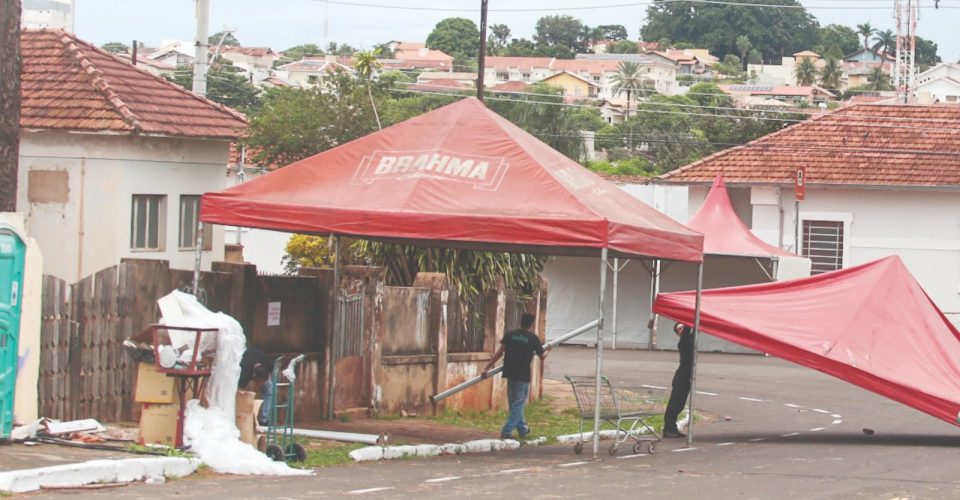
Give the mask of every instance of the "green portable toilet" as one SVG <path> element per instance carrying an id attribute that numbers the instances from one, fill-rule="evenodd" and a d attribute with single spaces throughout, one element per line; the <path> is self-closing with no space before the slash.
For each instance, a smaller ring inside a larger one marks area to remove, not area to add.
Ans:
<path id="1" fill-rule="evenodd" d="M 10 228 L 0 226 L 0 438 L 8 438 L 12 429 L 14 397 L 18 359 L 18 343 L 22 301 L 22 292 L 26 247 L 19 235 Z"/>

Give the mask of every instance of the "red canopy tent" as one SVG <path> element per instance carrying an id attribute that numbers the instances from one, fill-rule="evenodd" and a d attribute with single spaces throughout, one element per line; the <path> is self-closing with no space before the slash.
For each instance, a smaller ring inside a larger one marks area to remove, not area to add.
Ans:
<path id="1" fill-rule="evenodd" d="M 795 280 L 704 291 L 702 299 L 701 327 L 711 334 L 823 372 L 912 407 L 955 425 L 960 425 L 960 334 L 929 298 L 898 257 L 893 256 L 855 267 Z M 660 294 L 655 303 L 655 312 L 688 324 L 694 320 L 695 292 Z"/>
<path id="2" fill-rule="evenodd" d="M 467 98 L 290 165 L 247 183 L 202 196 L 200 220 L 211 223 L 296 232 L 354 236 L 430 246 L 567 255 L 600 256 L 602 273 L 597 346 L 597 377 L 602 369 L 603 296 L 608 254 L 702 262 L 702 236 L 646 205 L 576 163 L 492 111 L 475 98 Z"/>

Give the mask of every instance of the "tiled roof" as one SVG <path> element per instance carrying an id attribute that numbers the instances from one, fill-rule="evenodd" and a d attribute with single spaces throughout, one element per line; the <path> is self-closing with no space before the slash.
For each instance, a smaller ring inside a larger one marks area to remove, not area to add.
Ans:
<path id="1" fill-rule="evenodd" d="M 60 30 L 24 30 L 21 34 L 22 76 L 21 127 L 28 129 L 49 129 L 92 132 L 108 131 L 135 134 L 214 138 L 233 138 L 241 135 L 247 124 L 243 115 L 226 107 L 200 97 L 174 84 L 135 67 L 113 55 Z"/>
<path id="2" fill-rule="evenodd" d="M 525 82 L 519 81 L 508 81 L 492 86 L 490 90 L 498 92 L 523 92 L 527 90 L 530 85 Z"/>
<path id="3" fill-rule="evenodd" d="M 290 72 L 318 73 L 326 72 L 331 74 L 337 71 L 352 72 L 353 68 L 341 62 L 339 58 L 335 61 L 328 61 L 325 56 L 311 57 L 307 56 L 299 61 L 292 62 L 278 67 L 277 70 L 284 70 Z"/>
<path id="4" fill-rule="evenodd" d="M 763 85 L 741 84 L 735 84 L 733 85 L 720 85 L 719 87 L 727 93 L 736 94 L 783 96 L 796 96 L 800 97 L 807 96 L 811 96 L 817 93 L 821 93 L 830 96 L 834 95 L 828 91 L 818 86 L 783 86 Z"/>
<path id="5" fill-rule="evenodd" d="M 245 47 L 221 46 L 219 49 L 220 53 L 237 53 L 253 57 L 275 56 L 276 54 L 268 47 Z M 215 51 L 217 47 L 211 47 L 211 52 Z"/>
<path id="6" fill-rule="evenodd" d="M 708 183 L 721 173 L 728 183 L 769 184 L 790 184 L 797 169 L 805 166 L 807 182 L 811 184 L 881 186 L 960 187 L 960 109 L 948 106 L 884 105 L 860 104 L 847 107 L 802 122 L 749 143 L 720 152 L 660 177 L 663 182 L 686 183 Z"/>

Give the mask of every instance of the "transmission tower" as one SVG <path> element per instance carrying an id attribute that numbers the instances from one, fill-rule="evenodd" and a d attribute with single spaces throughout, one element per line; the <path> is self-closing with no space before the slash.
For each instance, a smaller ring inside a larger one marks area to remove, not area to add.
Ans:
<path id="1" fill-rule="evenodd" d="M 905 104 L 913 102 L 916 89 L 915 49 L 916 45 L 916 30 L 920 0 L 895 0 L 895 17 L 897 29 L 895 66 L 892 80 L 897 93 L 897 102 Z"/>

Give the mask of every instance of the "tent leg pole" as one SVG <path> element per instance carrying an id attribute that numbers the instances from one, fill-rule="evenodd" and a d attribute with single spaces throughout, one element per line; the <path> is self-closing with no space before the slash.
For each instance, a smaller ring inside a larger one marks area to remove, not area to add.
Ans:
<path id="1" fill-rule="evenodd" d="M 652 265 L 650 291 L 650 302 L 649 306 L 650 314 L 650 319 L 648 323 L 649 327 L 649 334 L 648 347 L 651 351 L 656 348 L 656 335 L 658 319 L 658 315 L 653 310 L 654 303 L 659 290 L 661 264 L 661 260 L 655 260 Z"/>
<path id="2" fill-rule="evenodd" d="M 328 345 L 330 350 L 329 355 L 327 386 L 327 418 L 331 421 L 335 419 L 335 386 L 337 352 L 339 345 L 339 315 L 340 279 L 340 239 L 336 234 L 329 236 L 332 238 L 334 247 L 334 273 L 332 288 L 330 312 L 331 310 L 331 340 Z"/>
<path id="3" fill-rule="evenodd" d="M 696 390 L 696 376 L 697 370 L 698 348 L 700 333 L 701 305 L 703 276 L 703 261 L 698 265 L 698 278 L 695 305 L 694 330 L 693 367 L 691 373 L 691 386 L 689 398 L 687 436 L 687 448 L 691 447 L 693 438 L 694 408 L 694 401 Z"/>
<path id="4" fill-rule="evenodd" d="M 612 308 L 612 333 L 611 337 L 612 341 L 612 350 L 617 350 L 617 324 L 618 290 L 618 281 L 620 269 L 619 263 L 619 259 L 615 257 L 613 267 L 613 285 Z"/>
<path id="5" fill-rule="evenodd" d="M 197 231 L 195 241 L 196 246 L 192 290 L 194 296 L 199 300 L 199 285 L 201 268 L 203 239 L 203 222 L 198 220 L 196 231 Z"/>
<path id="6" fill-rule="evenodd" d="M 597 329 L 595 387 L 594 421 L 593 432 L 593 460 L 598 459 L 599 447 L 600 409 L 600 398 L 602 370 L 603 338 L 604 302 L 608 261 L 608 250 L 604 247 L 601 252 L 601 261 L 600 270 L 601 270 Z"/>

